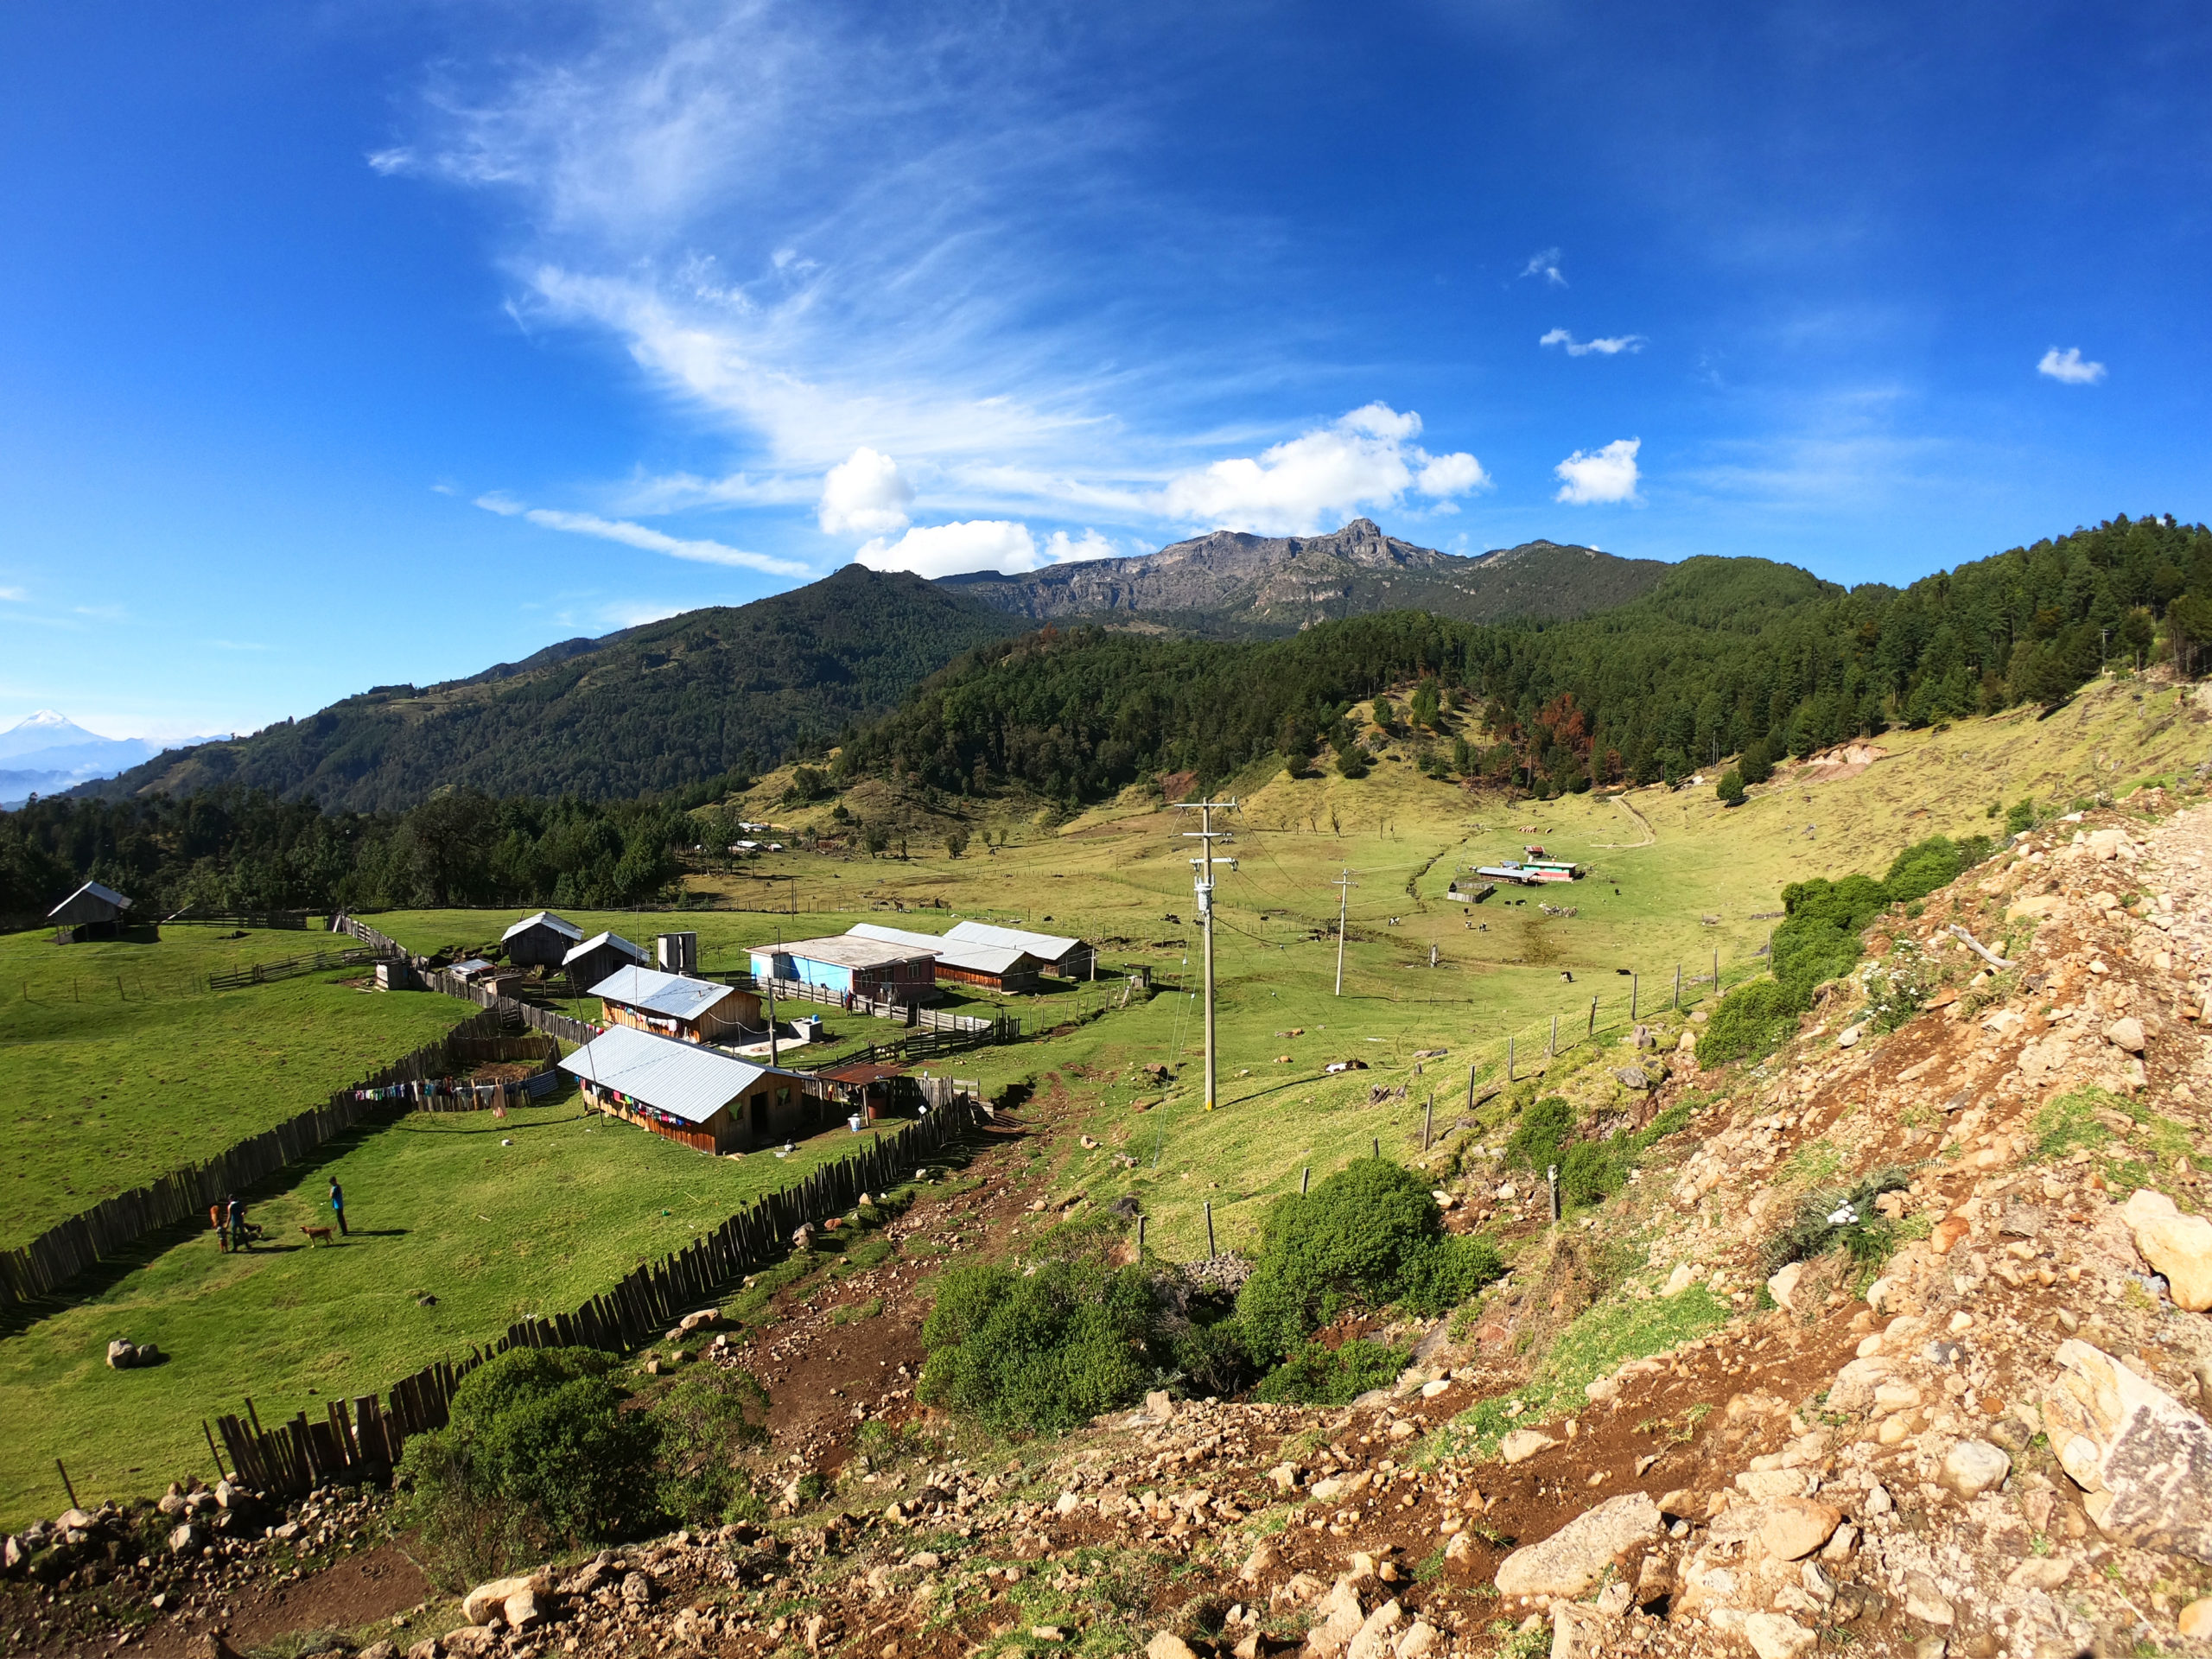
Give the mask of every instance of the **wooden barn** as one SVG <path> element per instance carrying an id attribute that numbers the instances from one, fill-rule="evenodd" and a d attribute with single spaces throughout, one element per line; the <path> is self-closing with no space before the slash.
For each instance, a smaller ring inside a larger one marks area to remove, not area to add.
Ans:
<path id="1" fill-rule="evenodd" d="M 128 920 L 126 914 L 133 902 L 118 891 L 89 880 L 50 911 L 47 919 L 57 927 L 56 942 L 66 943 L 115 938 Z"/>
<path id="2" fill-rule="evenodd" d="M 982 944 L 864 922 L 849 929 L 849 936 L 936 953 L 934 976 L 939 982 L 957 982 L 1007 993 L 1026 993 L 1037 989 L 1041 963 L 1029 952 L 1015 948 Z"/>
<path id="3" fill-rule="evenodd" d="M 973 921 L 960 921 L 946 931 L 945 942 L 1025 951 L 1035 958 L 1045 974 L 1065 979 L 1083 980 L 1096 976 L 1096 947 L 1082 939 Z"/>
<path id="4" fill-rule="evenodd" d="M 618 1024 L 558 1062 L 561 1069 L 576 1077 L 586 1099 L 601 1110 L 693 1148 L 718 1154 L 757 1149 L 810 1132 L 829 1115 L 808 1074 L 753 1065 L 708 1048 Z"/>
<path id="5" fill-rule="evenodd" d="M 588 994 L 601 999 L 607 1021 L 696 1043 L 750 1040 L 765 1031 L 760 995 L 726 985 L 636 965 L 624 965 L 606 980 L 591 986 Z"/>
<path id="6" fill-rule="evenodd" d="M 836 995 L 879 1001 L 927 1003 L 936 1001 L 935 952 L 930 948 L 892 944 L 846 934 L 751 949 L 751 970 L 755 978 L 793 982 Z"/>
<path id="7" fill-rule="evenodd" d="M 624 966 L 645 966 L 651 959 L 645 950 L 607 931 L 575 945 L 563 955 L 560 963 L 575 987 L 594 986 L 609 978 Z"/>
<path id="8" fill-rule="evenodd" d="M 567 954 L 582 942 L 585 937 L 579 927 L 547 910 L 524 917 L 508 928 L 501 938 L 509 963 L 517 967 L 560 968 Z"/>

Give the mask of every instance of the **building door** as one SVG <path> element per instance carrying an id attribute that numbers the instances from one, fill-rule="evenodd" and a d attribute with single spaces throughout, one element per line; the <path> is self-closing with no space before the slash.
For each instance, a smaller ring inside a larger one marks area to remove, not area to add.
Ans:
<path id="1" fill-rule="evenodd" d="M 751 1096 L 748 1104 L 750 1127 L 756 1141 L 765 1141 L 769 1136 L 770 1131 L 768 1096 L 765 1091 Z"/>

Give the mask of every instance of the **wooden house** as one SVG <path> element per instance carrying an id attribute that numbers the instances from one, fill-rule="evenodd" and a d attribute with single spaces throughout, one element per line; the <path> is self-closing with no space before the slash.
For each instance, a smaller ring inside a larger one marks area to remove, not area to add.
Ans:
<path id="1" fill-rule="evenodd" d="M 759 995 L 709 981 L 626 963 L 606 980 L 591 986 L 588 994 L 601 998 L 607 1021 L 697 1044 L 749 1041 L 765 1032 Z"/>
<path id="2" fill-rule="evenodd" d="M 812 1075 L 824 1090 L 828 1104 L 849 1117 L 856 1115 L 871 1122 L 883 1120 L 902 1108 L 918 1103 L 922 1096 L 913 1079 L 896 1068 L 872 1062 L 857 1061 L 821 1069 Z"/>
<path id="3" fill-rule="evenodd" d="M 505 931 L 501 938 L 510 963 L 518 967 L 560 968 L 566 955 L 585 939 L 581 928 L 546 910 L 522 918 Z"/>
<path id="4" fill-rule="evenodd" d="M 560 1068 L 575 1077 L 587 1101 L 602 1111 L 699 1150 L 718 1154 L 757 1149 L 809 1133 L 825 1120 L 829 1112 L 808 1074 L 744 1062 L 715 1050 L 617 1024 L 558 1062 Z"/>
<path id="5" fill-rule="evenodd" d="M 753 947 L 750 952 L 752 973 L 756 980 L 772 979 L 804 985 L 836 996 L 924 1005 L 937 1001 L 934 950 L 847 935 L 804 940 L 785 944 Z"/>
<path id="6" fill-rule="evenodd" d="M 642 948 L 607 931 L 573 946 L 563 956 L 560 964 L 575 988 L 594 985 L 607 980 L 626 965 L 643 966 L 650 961 L 649 954 Z"/>
<path id="7" fill-rule="evenodd" d="M 1023 950 L 1036 959 L 1044 973 L 1064 979 L 1084 980 L 1096 976 L 1096 947 L 1077 938 L 973 921 L 960 921 L 946 931 L 945 942 Z"/>
<path id="8" fill-rule="evenodd" d="M 935 953 L 934 977 L 940 982 L 958 982 L 1008 994 L 1035 991 L 1042 965 L 1030 952 L 1016 948 L 978 944 L 863 922 L 852 927 L 847 935 Z"/>
<path id="9" fill-rule="evenodd" d="M 57 927 L 56 942 L 66 943 L 116 938 L 125 923 L 132 902 L 128 897 L 98 882 L 88 881 L 53 908 L 47 919 Z"/>

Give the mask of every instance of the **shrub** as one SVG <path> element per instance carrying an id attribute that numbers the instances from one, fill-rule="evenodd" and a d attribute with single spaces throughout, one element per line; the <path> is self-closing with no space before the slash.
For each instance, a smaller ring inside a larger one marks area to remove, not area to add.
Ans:
<path id="1" fill-rule="evenodd" d="M 1371 1389 L 1387 1386 L 1403 1370 L 1410 1352 L 1365 1339 L 1354 1339 L 1332 1351 L 1316 1340 L 1303 1343 L 1255 1389 L 1255 1397 L 1268 1402 L 1343 1406 Z"/>
<path id="2" fill-rule="evenodd" d="M 1522 1112 L 1505 1147 L 1504 1160 L 1510 1167 L 1526 1168 L 1539 1173 L 1560 1161 L 1563 1148 L 1572 1137 L 1575 1124 L 1572 1106 L 1563 1096 L 1551 1096 L 1537 1100 Z"/>
<path id="3" fill-rule="evenodd" d="M 1309 1195 L 1290 1195 L 1277 1200 L 1268 1213 L 1259 1258 L 1237 1300 L 1238 1314 L 1251 1355 L 1262 1363 L 1282 1358 L 1347 1306 L 1404 1301 L 1423 1313 L 1441 1313 L 1498 1274 L 1496 1252 L 1485 1241 L 1446 1238 L 1434 1199 L 1419 1176 L 1387 1160 L 1366 1158 L 1328 1177 Z"/>
<path id="4" fill-rule="evenodd" d="M 1363 747 L 1355 743 L 1338 752 L 1337 763 L 1339 775 L 1348 779 L 1358 779 L 1367 776 L 1370 768 L 1370 759 Z"/>
<path id="5" fill-rule="evenodd" d="M 629 1409 L 630 1393 L 607 1376 L 616 1357 L 588 1349 L 524 1349 L 501 1354 L 469 1374 L 454 1392 L 447 1427 L 409 1440 L 400 1469 L 427 1548 L 439 1567 L 461 1576 L 491 1576 L 512 1561 L 559 1544 L 609 1540 L 640 1535 L 658 1519 L 655 1486 L 660 1425 L 645 1412 Z"/>
<path id="6" fill-rule="evenodd" d="M 1584 1207 L 1601 1202 L 1625 1185 L 1628 1163 L 1617 1136 L 1602 1142 L 1581 1141 L 1567 1147 L 1560 1163 L 1560 1186 L 1563 1208 Z"/>
<path id="7" fill-rule="evenodd" d="M 1160 1338 L 1159 1309 L 1146 1273 L 1138 1267 L 1111 1271 L 1096 1260 L 1044 1262 L 1026 1275 L 992 1263 L 953 1268 L 938 1279 L 936 1304 L 925 1323 L 922 1340 L 927 1355 L 918 1394 L 924 1401 L 970 1414 L 1001 1433 L 1065 1431 L 1137 1397 L 1156 1374 L 1152 1354 Z"/>
<path id="8" fill-rule="evenodd" d="M 1732 769 L 1723 774 L 1716 785 L 1716 796 L 1725 805 L 1732 807 L 1742 804 L 1746 798 L 1745 783 L 1740 772 Z"/>
<path id="9" fill-rule="evenodd" d="M 1940 972 L 1910 940 L 1897 939 L 1887 957 L 1870 969 L 1866 977 L 1869 1017 L 1877 1031 L 1886 1032 L 1897 1028 L 1918 1013 L 1935 988 Z"/>
<path id="10" fill-rule="evenodd" d="M 1874 1200 L 1883 1193 L 1904 1188 L 1910 1179 L 1908 1169 L 1889 1165 L 1869 1173 L 1847 1189 L 1819 1188 L 1803 1194 L 1789 1220 L 1767 1241 L 1762 1250 L 1763 1268 L 1769 1275 L 1792 1261 L 1811 1261 L 1840 1247 L 1861 1268 L 1878 1267 L 1896 1243 L 1896 1224 L 1875 1211 Z"/>
<path id="11" fill-rule="evenodd" d="M 652 1410 L 661 1433 L 660 1504 L 664 1515 L 691 1525 L 709 1526 L 762 1517 L 766 1508 L 735 1460 L 737 1453 L 767 1443 L 768 1393 L 752 1375 L 714 1365 L 690 1370 L 653 1401 Z"/>
<path id="12" fill-rule="evenodd" d="M 1833 881 L 1821 878 L 1786 886 L 1782 895 L 1787 915 L 1772 936 L 1770 962 L 1774 979 L 1789 988 L 1799 1012 L 1809 1006 L 1812 992 L 1822 982 L 1848 974 L 1859 958 L 1863 927 L 1889 902 L 1884 886 L 1859 874 Z"/>
<path id="13" fill-rule="evenodd" d="M 2014 836 L 2033 830 L 2040 820 L 2033 798 L 2024 798 L 2005 810 L 2005 829 L 2007 836 Z"/>
<path id="14" fill-rule="evenodd" d="M 1762 739 L 1751 744 L 1743 753 L 1737 769 L 1745 785 L 1764 784 L 1772 778 L 1774 768 L 1772 758 L 1765 739 Z"/>
<path id="15" fill-rule="evenodd" d="M 1801 1005 L 1791 988 L 1770 978 L 1746 984 L 1725 996 L 1716 1007 L 1707 1028 L 1695 1046 L 1700 1066 L 1713 1066 L 1736 1060 L 1760 1058 L 1773 1052 L 1795 1033 Z"/>
<path id="16" fill-rule="evenodd" d="M 1174 1365 L 1194 1394 L 1224 1397 L 1239 1392 L 1257 1372 L 1242 1322 L 1232 1315 L 1207 1323 L 1193 1323 L 1173 1341 Z"/>

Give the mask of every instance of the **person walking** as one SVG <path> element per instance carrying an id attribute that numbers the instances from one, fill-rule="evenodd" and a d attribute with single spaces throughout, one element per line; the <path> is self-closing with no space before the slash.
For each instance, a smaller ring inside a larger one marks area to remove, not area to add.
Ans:
<path id="1" fill-rule="evenodd" d="M 334 1174 L 329 1182 L 329 1199 L 340 1236 L 347 1236 L 343 1190 L 338 1179 Z"/>
<path id="2" fill-rule="evenodd" d="M 225 1212 L 231 1241 L 230 1249 L 234 1253 L 247 1249 L 249 1244 L 244 1205 L 237 1195 L 233 1192 L 226 1198 Z"/>

